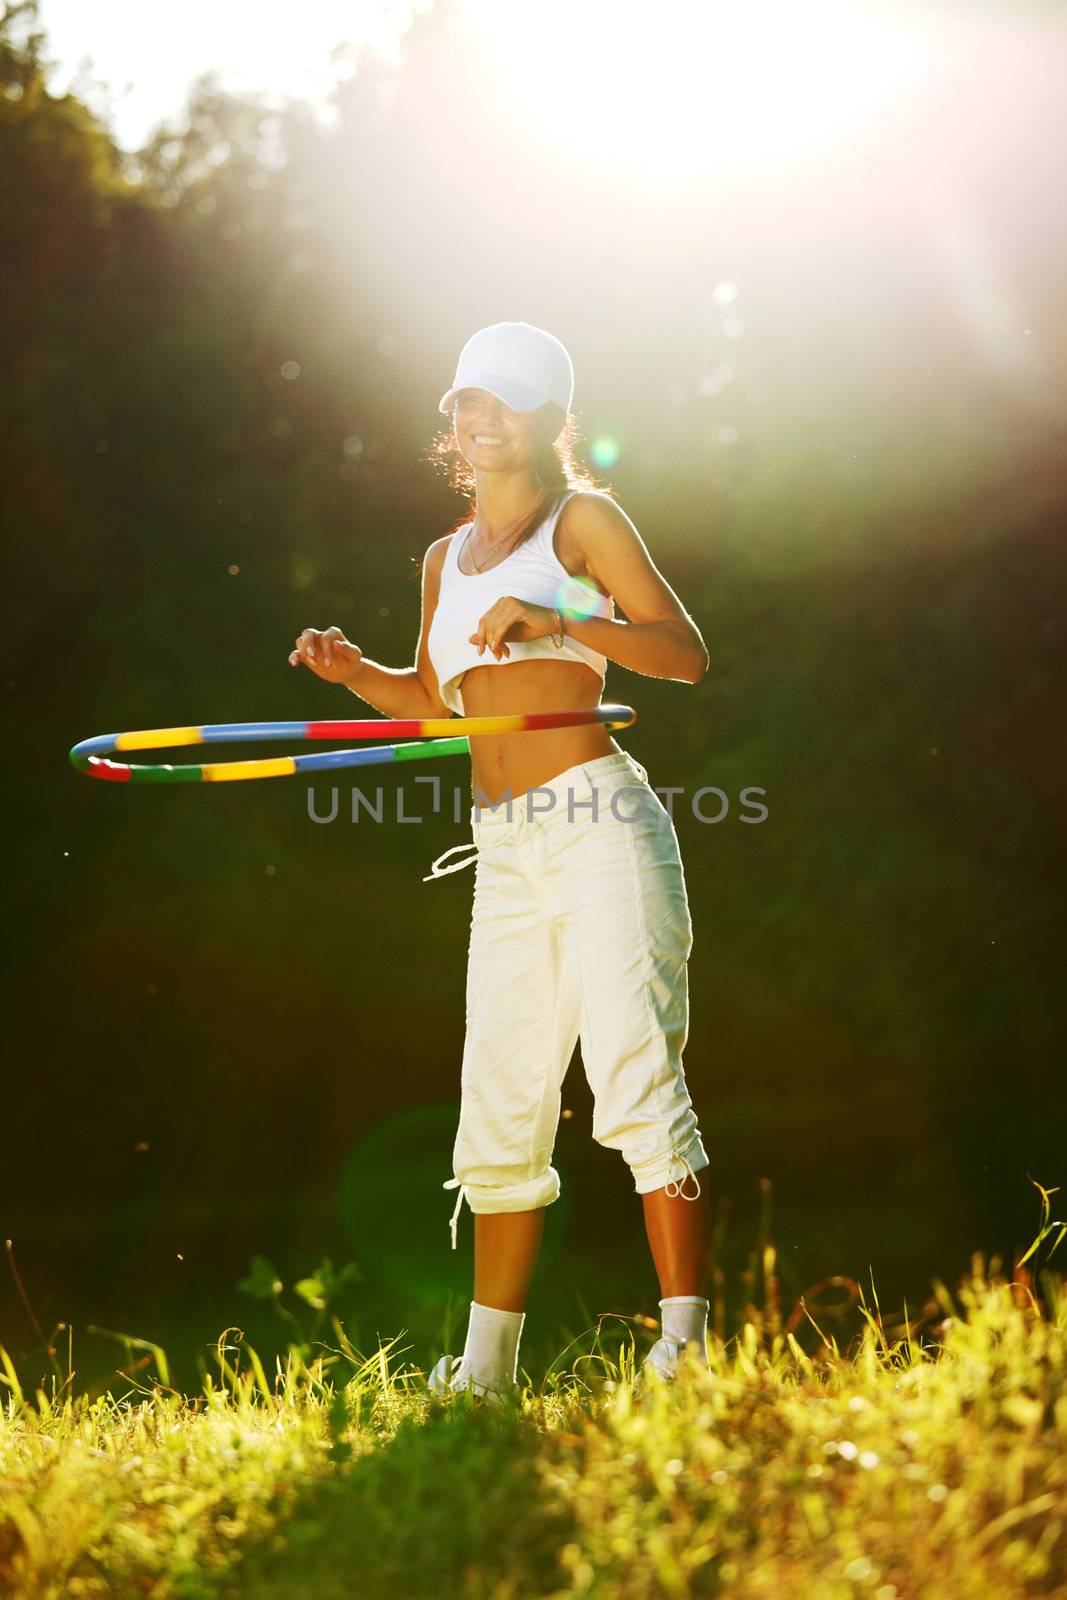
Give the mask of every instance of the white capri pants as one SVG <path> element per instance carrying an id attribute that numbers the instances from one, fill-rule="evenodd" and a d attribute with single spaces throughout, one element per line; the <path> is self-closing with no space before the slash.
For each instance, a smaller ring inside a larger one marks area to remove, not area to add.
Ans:
<path id="1" fill-rule="evenodd" d="M 473 843 L 454 847 L 433 864 L 430 879 L 453 850 L 476 849 L 477 855 L 443 869 L 447 873 L 476 861 L 466 988 L 466 1033 L 461 1072 L 461 1111 L 453 1152 L 453 1177 L 442 1186 L 460 1190 L 450 1225 L 453 1249 L 464 1194 L 472 1212 L 520 1212 L 546 1206 L 560 1195 L 560 1177 L 551 1162 L 560 1114 L 562 1085 L 577 1039 L 594 1100 L 593 1136 L 601 1145 L 618 1150 L 629 1165 L 639 1195 L 664 1187 L 694 1201 L 701 1193 L 696 1171 L 708 1165 L 681 1063 L 688 1034 L 687 962 L 694 937 L 675 826 L 637 761 L 624 750 L 576 765 L 515 799 L 470 807 Z M 683 1193 L 690 1176 L 697 1194 Z"/>

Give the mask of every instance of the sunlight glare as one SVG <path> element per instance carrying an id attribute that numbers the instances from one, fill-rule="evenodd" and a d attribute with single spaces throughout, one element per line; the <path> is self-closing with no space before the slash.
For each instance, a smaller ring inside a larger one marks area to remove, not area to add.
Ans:
<path id="1" fill-rule="evenodd" d="M 234 0 L 222 7 L 213 0 L 186 0 L 180 9 L 152 14 L 150 47 L 146 46 L 143 5 L 133 0 L 41 0 L 41 16 L 56 64 L 50 73 L 50 92 L 59 95 L 74 87 L 111 123 L 125 149 L 138 149 L 161 119 L 178 120 L 190 83 L 200 74 L 211 71 L 230 92 L 260 94 L 272 99 L 294 96 L 311 102 L 321 123 L 333 120 L 328 98 L 336 82 L 351 76 L 365 51 L 395 63 L 414 17 L 425 12 L 429 0 L 305 0 L 292 27 L 282 26 L 249 0 Z"/>
<path id="2" fill-rule="evenodd" d="M 743 180 L 764 170 L 814 161 L 824 149 L 874 119 L 925 80 L 930 58 L 929 32 L 878 5 L 819 0 L 800 8 L 788 0 L 752 0 L 732 6 L 665 0 L 650 10 L 596 0 L 576 7 L 568 0 L 541 0 L 535 27 L 525 7 L 500 6 L 499 0 L 464 0 L 465 15 L 495 58 L 491 69 L 505 75 L 528 110 L 518 119 L 559 157 L 619 183 L 669 191 L 706 181 Z"/>

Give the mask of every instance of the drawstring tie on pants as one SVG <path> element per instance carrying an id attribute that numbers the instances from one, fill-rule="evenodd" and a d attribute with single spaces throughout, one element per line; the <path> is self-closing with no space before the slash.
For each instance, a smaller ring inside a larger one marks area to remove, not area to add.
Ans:
<path id="1" fill-rule="evenodd" d="M 665 1192 L 672 1198 L 680 1195 L 684 1200 L 693 1201 L 699 1199 L 702 1192 L 697 1175 L 687 1157 L 679 1154 L 673 1157 L 672 1162 L 681 1161 L 686 1168 L 686 1172 L 680 1180 L 669 1179 L 665 1186 Z M 456 1177 L 442 1183 L 443 1189 L 459 1189 L 455 1207 L 449 1224 L 453 1249 L 457 1249 L 457 1238 L 458 1222 L 464 1196 L 467 1196 L 469 1206 L 469 1186 Z M 698 1192 L 691 1196 L 684 1193 L 683 1186 L 687 1177 L 692 1177 Z M 673 1195 L 671 1189 L 672 1183 L 674 1187 Z"/>
<path id="2" fill-rule="evenodd" d="M 464 868 L 477 860 L 479 845 L 474 838 L 449 848 L 431 864 L 431 874 L 423 876 L 422 881 L 427 882 Z M 532 839 L 537 818 L 536 814 L 531 817 L 525 795 L 519 797 L 516 811 L 506 817 L 509 824 L 514 822 L 514 839 L 525 842 Z M 452 862 L 447 866 L 440 865 L 451 855 L 464 850 L 473 851 L 465 860 Z M 494 815 L 495 808 L 489 808 Z"/>
<path id="3" fill-rule="evenodd" d="M 680 1196 L 686 1200 L 694 1201 L 700 1197 L 701 1191 L 699 1180 L 688 1159 L 683 1155 L 676 1155 L 671 1162 L 681 1160 L 687 1170 L 686 1174 L 679 1180 L 670 1179 L 665 1186 L 665 1193 L 672 1198 Z M 697 1186 L 697 1193 L 691 1196 L 684 1193 L 682 1186 L 690 1175 Z M 674 1194 L 671 1193 L 671 1183 L 674 1183 Z"/>
<path id="4" fill-rule="evenodd" d="M 450 1224 L 453 1250 L 457 1248 L 457 1232 L 459 1215 L 464 1195 L 468 1193 L 468 1186 L 464 1184 L 456 1177 L 443 1183 L 442 1187 L 446 1189 L 459 1187 L 459 1193 Z"/>
<path id="5" fill-rule="evenodd" d="M 467 841 L 451 847 L 433 862 L 430 874 L 423 876 L 422 881 L 427 882 L 456 871 L 462 870 L 476 860 L 478 847 L 474 841 Z M 441 867 L 440 863 L 444 862 L 448 856 L 463 850 L 472 850 L 476 852 L 461 861 L 452 862 L 449 866 Z"/>

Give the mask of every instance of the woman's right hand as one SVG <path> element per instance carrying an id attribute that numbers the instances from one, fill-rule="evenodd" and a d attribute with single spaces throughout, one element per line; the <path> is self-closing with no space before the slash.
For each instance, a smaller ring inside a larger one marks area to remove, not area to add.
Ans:
<path id="1" fill-rule="evenodd" d="M 322 631 L 307 627 L 296 639 L 294 649 L 288 658 L 290 665 L 295 666 L 301 660 L 319 677 L 331 683 L 346 684 L 354 674 L 363 659 L 361 648 L 347 641 L 340 627 L 332 626 Z"/>

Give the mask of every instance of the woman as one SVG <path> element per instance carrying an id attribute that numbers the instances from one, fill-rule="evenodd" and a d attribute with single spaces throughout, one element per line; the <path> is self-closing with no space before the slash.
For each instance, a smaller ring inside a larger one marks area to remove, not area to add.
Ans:
<path id="1" fill-rule="evenodd" d="M 464 1353 L 439 1359 L 428 1382 L 438 1394 L 464 1387 L 495 1396 L 514 1387 L 526 1301 L 543 1235 L 544 1210 L 561 1192 L 551 1161 L 566 1071 L 577 1039 L 595 1100 L 593 1137 L 619 1151 L 631 1168 L 662 1293 L 662 1335 L 645 1359 L 643 1372 L 671 1379 L 681 1348 L 694 1341 L 706 1361 L 709 1200 L 695 1173 L 708 1164 L 681 1065 L 688 1029 L 687 967 L 692 931 L 676 832 L 641 766 L 598 724 L 471 739 L 473 842 L 477 853 L 467 977 L 461 1111 L 448 1187 L 459 1187 L 451 1241 L 464 1195 L 475 1218 L 475 1281 Z M 430 545 L 422 564 L 422 624 L 415 667 L 397 671 L 372 663 L 335 628 L 302 631 L 290 659 L 347 688 L 388 717 L 477 716 L 598 706 L 608 659 L 649 676 L 696 684 L 709 664 L 702 638 L 624 512 L 575 468 L 571 452 L 572 363 L 564 346 L 548 332 L 518 321 L 484 327 L 467 341 L 439 410 L 453 421 L 446 449 L 460 458 L 455 481 L 473 486 L 472 519 Z M 630 621 L 614 619 L 616 600 Z"/>

